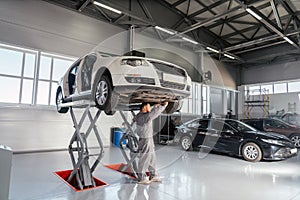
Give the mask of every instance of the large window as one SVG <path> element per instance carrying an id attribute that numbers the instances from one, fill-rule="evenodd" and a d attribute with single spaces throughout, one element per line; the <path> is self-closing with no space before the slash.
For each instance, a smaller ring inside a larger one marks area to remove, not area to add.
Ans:
<path id="1" fill-rule="evenodd" d="M 37 51 L 8 45 L 0 44 L 0 91 L 1 89 L 0 103 L 6 103 L 29 104 L 34 105 L 38 104 L 43 105 L 55 105 L 55 93 L 57 85 L 57 82 L 71 64 L 75 59 L 52 54 L 40 53 Z"/>
<path id="2" fill-rule="evenodd" d="M 288 92 L 300 92 L 300 81 L 295 82 L 297 81 L 293 82 L 289 82 L 288 85 Z"/>
<path id="3" fill-rule="evenodd" d="M 38 104 L 43 105 L 55 105 L 55 94 L 58 80 L 61 78 L 74 61 L 75 60 L 63 58 L 53 55 L 46 54 L 42 54 L 40 58 L 40 64 L 38 80 L 37 105 Z"/>

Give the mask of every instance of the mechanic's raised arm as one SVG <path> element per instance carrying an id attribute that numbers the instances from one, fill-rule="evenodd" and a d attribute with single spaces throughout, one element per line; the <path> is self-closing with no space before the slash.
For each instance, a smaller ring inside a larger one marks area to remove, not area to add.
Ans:
<path id="1" fill-rule="evenodd" d="M 168 104 L 168 102 L 164 102 L 163 105 L 157 104 L 154 105 L 154 107 L 149 114 L 149 118 L 147 119 L 152 120 L 156 118 L 164 111 Z"/>

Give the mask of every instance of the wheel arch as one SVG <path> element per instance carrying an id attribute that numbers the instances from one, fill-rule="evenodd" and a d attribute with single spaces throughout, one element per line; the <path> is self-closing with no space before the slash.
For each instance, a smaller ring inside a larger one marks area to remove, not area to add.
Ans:
<path id="1" fill-rule="evenodd" d="M 102 67 L 100 67 L 97 71 L 94 77 L 93 85 L 95 86 L 96 83 L 95 82 L 103 75 L 107 75 L 112 85 L 112 88 L 114 84 L 113 83 L 112 76 L 108 68 L 104 66 Z"/>
<path id="2" fill-rule="evenodd" d="M 256 143 L 254 144 L 258 145 L 261 150 L 262 154 L 262 158 L 264 158 L 264 152 L 262 147 L 261 144 L 260 144 L 255 140 L 245 140 L 240 144 L 239 149 L 239 156 L 242 156 L 242 149 L 245 144 L 250 143 Z"/>

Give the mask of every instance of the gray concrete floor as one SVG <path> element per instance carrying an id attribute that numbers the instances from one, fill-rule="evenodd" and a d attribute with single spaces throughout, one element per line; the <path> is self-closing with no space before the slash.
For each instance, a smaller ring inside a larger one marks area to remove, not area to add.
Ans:
<path id="1" fill-rule="evenodd" d="M 109 184 L 110 185 L 79 192 L 74 191 L 52 172 L 71 169 L 71 163 L 69 155 L 66 151 L 57 152 L 24 154 L 14 155 L 9 199 L 16 200 L 45 200 L 49 199 L 62 200 L 97 199 L 106 200 L 138 200 L 151 199 L 174 200 L 178 199 L 183 200 L 193 199 L 210 200 L 222 200 L 226 199 L 235 200 L 255 200 L 259 199 L 268 200 L 300 200 L 300 156 L 282 161 L 268 162 L 250 163 L 239 158 L 231 157 L 226 155 L 210 154 L 204 156 L 197 151 L 187 152 L 182 151 L 179 146 L 159 146 L 157 151 L 158 165 L 158 171 L 162 179 L 162 183 L 152 183 L 149 185 L 139 185 L 129 177 L 118 172 L 108 169 L 102 165 L 125 162 L 119 149 L 115 147 L 106 148 L 104 157 L 93 175 L 95 177 Z"/>

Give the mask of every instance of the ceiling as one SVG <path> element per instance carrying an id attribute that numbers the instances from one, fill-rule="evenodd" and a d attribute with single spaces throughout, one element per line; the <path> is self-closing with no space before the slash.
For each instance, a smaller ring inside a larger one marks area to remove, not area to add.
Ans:
<path id="1" fill-rule="evenodd" d="M 147 0 L 52 0 L 46 0 L 49 2 L 116 25 L 128 30 L 132 25 L 140 31 L 144 32 L 167 42 L 174 43 L 199 52 L 205 50 L 213 57 L 224 62 L 228 62 L 246 66 L 253 66 L 259 64 L 282 62 L 291 61 L 300 59 L 299 42 L 300 44 L 300 1 L 296 0 L 264 0 L 262 1 L 252 0 Z M 96 3 L 97 2 L 115 9 L 118 11 L 112 11 Z"/>

